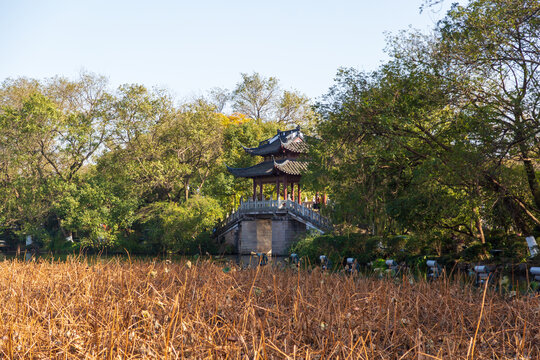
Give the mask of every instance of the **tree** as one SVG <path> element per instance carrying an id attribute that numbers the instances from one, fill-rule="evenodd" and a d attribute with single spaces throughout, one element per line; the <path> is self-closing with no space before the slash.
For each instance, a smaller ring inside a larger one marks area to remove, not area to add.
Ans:
<path id="1" fill-rule="evenodd" d="M 246 199 L 252 197 L 252 182 L 247 179 L 240 179 L 236 178 L 229 173 L 225 165 L 232 167 L 246 167 L 254 165 L 260 160 L 255 157 L 251 156 L 244 151 L 242 146 L 252 147 L 257 146 L 260 141 L 267 139 L 276 134 L 278 124 L 270 121 L 264 122 L 248 118 L 239 114 L 235 114 L 228 117 L 223 132 L 223 152 L 217 166 L 213 168 L 208 179 L 207 189 L 204 193 L 219 200 L 222 207 L 228 211 L 236 210 L 241 198 Z"/>
<path id="2" fill-rule="evenodd" d="M 204 201 L 212 201 L 212 192 L 205 192 L 206 184 L 218 168 L 222 171 L 223 133 L 230 119 L 215 111 L 215 106 L 201 100 L 175 107 L 167 93 L 158 90 L 150 91 L 140 85 L 123 85 L 114 93 L 108 93 L 105 78 L 85 73 L 80 79 L 73 81 L 62 78 L 55 78 L 40 82 L 23 79 L 5 82 L 0 91 L 0 180 L 3 186 L 0 196 L 0 219 L 4 228 L 22 235 L 39 233 L 42 238 L 62 238 L 75 237 L 87 246 L 98 247 L 115 245 L 128 235 L 141 208 L 155 202 L 174 202 L 182 205 L 195 195 L 208 196 Z"/>
<path id="3" fill-rule="evenodd" d="M 42 84 L 39 81 L 22 77 L 13 79 L 9 78 L 3 81 L 0 87 L 0 106 L 5 107 L 9 107 L 19 109 L 22 107 L 24 101 L 30 97 L 33 93 L 40 92 L 43 88 Z"/>
<path id="4" fill-rule="evenodd" d="M 101 249 L 117 245 L 120 237 L 126 235 L 126 231 L 132 224 L 135 219 L 135 213 L 140 201 L 134 197 L 124 196 L 124 192 L 114 192 L 115 188 L 106 183 L 100 175 L 93 172 L 85 177 L 85 182 L 79 184 L 60 182 L 51 184 L 60 195 L 54 197 L 51 210 L 61 221 L 62 229 L 70 234 L 75 234 L 79 242 L 84 246 L 96 249 Z"/>
<path id="5" fill-rule="evenodd" d="M 305 131 L 309 128 L 313 127 L 316 115 L 312 109 L 309 99 L 305 96 L 295 91 L 283 91 L 277 103 L 276 110 L 276 120 L 280 126 L 285 128 L 299 125 L 303 127 Z"/>
<path id="6" fill-rule="evenodd" d="M 57 121 L 60 115 L 54 104 L 42 95 L 38 93 L 32 93 L 27 99 L 23 100 L 19 108 L 4 106 L 0 114 L 0 132 L 1 136 L 0 155 L 0 166 L 2 173 L 1 211 L 3 216 L 3 226 L 8 227 L 18 227 L 30 231 L 37 229 L 47 215 L 50 195 L 46 183 L 52 170 L 48 163 L 44 160 L 40 152 L 40 142 L 43 138 L 43 128 L 48 123 Z"/>
<path id="7" fill-rule="evenodd" d="M 373 233 L 381 234 L 436 226 L 437 217 L 410 217 L 411 213 L 396 213 L 397 203 L 416 199 L 417 206 L 435 194 L 449 193 L 458 194 L 461 186 L 465 186 L 462 167 L 457 153 L 450 156 L 445 150 L 454 139 L 452 134 L 447 128 L 451 115 L 440 111 L 448 104 L 444 89 L 437 78 L 427 73 L 411 74 L 395 64 L 389 64 L 375 74 L 365 74 L 350 70 L 339 71 L 336 84 L 317 107 L 323 118 L 318 130 L 323 140 L 314 144 L 312 154 L 315 173 L 311 177 L 315 187 L 327 189 L 334 200 L 337 220 L 352 223 Z M 460 223 L 444 225 L 456 228 L 462 227 Z M 422 204 L 428 215 L 430 210 Z"/>
<path id="8" fill-rule="evenodd" d="M 3 165 L 5 184 L 3 196 L 3 205 L 4 226 L 21 229 L 21 234 L 41 231 L 50 218 L 54 219 L 61 231 L 67 236 L 70 230 L 63 227 L 64 220 L 53 210 L 55 201 L 64 195 L 62 188 L 77 188 L 81 183 L 81 172 L 103 148 L 104 144 L 110 135 L 108 119 L 103 113 L 106 79 L 90 74 L 82 74 L 79 80 L 71 81 L 61 78 L 53 78 L 44 83 L 22 79 L 5 83 L 2 108 L 0 112 L 0 125 L 6 138 L 2 145 L 2 153 L 0 161 Z"/>
<path id="9" fill-rule="evenodd" d="M 149 111 L 155 115 L 149 117 L 142 115 L 151 124 L 145 124 L 148 128 L 130 141 L 124 146 L 117 148 L 105 157 L 100 164 L 100 171 L 106 171 L 124 183 L 126 179 L 130 179 L 126 185 L 133 188 L 134 192 L 149 202 L 156 201 L 174 201 L 187 200 L 191 193 L 200 193 L 213 167 L 219 164 L 219 160 L 222 150 L 223 115 L 214 112 L 214 107 L 201 100 L 183 106 L 179 109 L 169 108 L 165 110 L 154 109 Z M 153 123 L 154 116 L 158 116 L 159 120 Z M 156 106 L 162 108 L 159 101 Z"/>
<path id="10" fill-rule="evenodd" d="M 338 75 L 337 81 L 317 108 L 322 117 L 318 130 L 323 140 L 313 150 L 314 166 L 312 181 L 319 187 L 326 186 L 332 193 L 339 220 L 353 223 L 377 233 L 408 232 L 424 233 L 436 230 L 485 242 L 485 229 L 503 229 L 529 234 L 532 224 L 538 224 L 539 213 L 535 198 L 538 154 L 538 47 L 538 2 L 477 0 L 466 7 L 455 6 L 440 24 L 434 36 L 415 34 L 396 36 L 390 44 L 391 60 L 373 74 L 363 74 L 343 69 Z M 513 219 L 509 228 L 506 217 Z M 369 213 L 379 219 L 369 219 Z"/>
<path id="11" fill-rule="evenodd" d="M 190 185 L 195 185 L 195 193 L 200 193 L 210 173 L 213 166 L 217 165 L 222 152 L 223 130 L 223 115 L 214 112 L 214 107 L 201 100 L 185 106 L 171 122 L 162 125 L 159 135 L 159 142 L 168 144 L 167 148 L 164 153 L 165 157 L 173 161 L 180 172 L 180 176 L 184 185 L 185 201 L 189 196 Z"/>
<path id="12" fill-rule="evenodd" d="M 217 87 L 210 89 L 208 96 L 208 102 L 215 106 L 215 111 L 219 113 L 223 113 L 227 105 L 231 99 L 232 95 L 229 90 Z"/>
<path id="13" fill-rule="evenodd" d="M 282 128 L 286 128 L 298 125 L 302 126 L 308 132 L 313 130 L 316 115 L 312 109 L 309 99 L 304 95 L 296 91 L 281 90 L 277 79 L 273 77 L 266 78 L 255 72 L 251 75 L 242 73 L 242 81 L 238 83 L 230 98 L 233 100 L 233 110 L 255 120 L 274 121 L 278 123 Z M 216 93 L 222 101 L 226 99 L 224 94 Z"/>
<path id="14" fill-rule="evenodd" d="M 203 251 L 212 251 L 212 249 L 199 247 L 209 245 L 197 241 L 203 232 L 209 232 L 215 225 L 218 220 L 223 217 L 223 212 L 217 201 L 211 198 L 195 196 L 180 204 L 173 202 L 155 202 L 141 209 L 138 215 L 139 221 L 147 230 L 148 239 L 158 251 L 173 251 L 185 254 L 194 254 Z"/>
<path id="15" fill-rule="evenodd" d="M 72 81 L 62 78 L 55 78 L 49 83 L 45 92 L 49 98 L 55 102 L 63 115 L 56 121 L 50 121 L 42 124 L 42 138 L 38 141 L 40 154 L 54 170 L 55 174 L 64 180 L 69 181 L 78 173 L 81 168 L 94 159 L 91 158 L 100 151 L 111 135 L 110 130 L 110 120 L 105 113 L 108 95 L 106 91 L 107 81 L 105 77 L 83 73 L 78 81 Z"/>
<path id="16" fill-rule="evenodd" d="M 493 158 L 489 167 L 485 169 L 485 183 L 507 199 L 530 220 L 540 226 L 537 215 L 540 211 L 540 186 L 536 172 L 539 158 L 540 106 L 540 3 L 536 0 L 477 0 L 465 7 L 454 5 L 447 17 L 439 23 L 439 59 L 443 59 L 453 74 L 463 74 L 457 77 L 456 86 L 453 92 L 474 116 L 483 115 L 485 120 L 481 125 L 489 130 L 488 138 L 481 133 L 478 137 L 480 141 L 489 141 Z M 511 162 L 518 162 L 522 164 L 528 185 L 532 204 L 512 191 L 510 185 L 505 183 L 497 174 L 500 167 Z M 523 223 L 522 230 L 530 231 Z"/>
<path id="17" fill-rule="evenodd" d="M 120 86 L 114 96 L 110 96 L 108 104 L 107 115 L 111 120 L 112 124 L 112 136 L 108 144 L 110 149 L 127 146 L 129 144 L 133 145 L 137 143 L 142 135 L 150 133 L 152 128 L 170 117 L 174 115 L 174 108 L 170 96 L 165 92 L 160 90 L 150 91 L 145 86 L 134 84 L 126 84 Z"/>
<path id="18" fill-rule="evenodd" d="M 241 73 L 242 81 L 237 84 L 233 94 L 233 110 L 237 112 L 245 114 L 249 117 L 258 120 L 270 120 L 274 115 L 275 102 L 279 95 L 279 87 L 278 80 L 273 77 L 266 78 L 255 72 L 253 74 Z"/>

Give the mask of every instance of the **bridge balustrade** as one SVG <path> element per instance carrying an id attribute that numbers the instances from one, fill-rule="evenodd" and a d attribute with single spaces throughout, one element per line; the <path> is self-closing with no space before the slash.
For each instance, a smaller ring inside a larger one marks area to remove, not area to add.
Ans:
<path id="1" fill-rule="evenodd" d="M 298 216 L 320 228 L 330 228 L 331 224 L 330 221 L 317 212 L 308 207 L 290 200 L 249 200 L 241 203 L 236 212 L 234 212 L 225 219 L 219 227 L 224 227 L 240 219 L 242 215 L 247 214 L 275 213 L 282 211 L 287 211 L 292 214 Z"/>

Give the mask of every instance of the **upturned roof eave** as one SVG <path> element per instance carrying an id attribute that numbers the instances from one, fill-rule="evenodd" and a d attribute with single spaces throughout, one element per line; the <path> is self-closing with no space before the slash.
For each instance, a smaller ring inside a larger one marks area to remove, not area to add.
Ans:
<path id="1" fill-rule="evenodd" d="M 272 160 L 261 163 L 245 168 L 233 168 L 226 165 L 227 169 L 234 177 L 255 178 L 276 176 L 284 174 L 295 176 L 301 175 L 307 168 L 307 162 L 303 161 L 286 159 L 281 161 Z"/>
<path id="2" fill-rule="evenodd" d="M 243 148 L 248 154 L 258 156 L 265 156 L 280 153 L 283 149 L 283 143 L 281 139 L 276 142 L 275 142 L 268 144 L 264 144 L 264 145 L 253 148 L 249 148 L 242 145 Z M 278 145 L 279 143 L 279 146 L 275 146 Z"/>
<path id="3" fill-rule="evenodd" d="M 259 142 L 258 147 L 247 147 L 242 144 L 242 148 L 251 155 L 261 156 L 265 156 L 274 154 L 275 155 L 286 152 L 299 154 L 303 153 L 307 153 L 307 145 L 304 141 L 304 136 L 300 131 L 300 127 L 294 129 L 283 131 L 278 130 L 278 134 L 269 139 Z M 297 132 L 295 136 L 291 138 L 288 138 L 295 132 Z M 300 142 L 295 140 L 300 139 Z"/>
<path id="4" fill-rule="evenodd" d="M 245 168 L 233 168 L 226 165 L 227 169 L 233 176 L 238 177 L 250 178 L 259 177 L 272 176 L 275 169 L 271 161 L 267 161 L 262 163 L 261 163 Z"/>

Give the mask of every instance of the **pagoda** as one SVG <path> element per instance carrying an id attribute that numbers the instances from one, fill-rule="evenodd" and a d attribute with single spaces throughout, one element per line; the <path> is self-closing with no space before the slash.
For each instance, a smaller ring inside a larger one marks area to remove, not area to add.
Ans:
<path id="1" fill-rule="evenodd" d="M 276 200 L 280 200 L 282 192 L 283 196 L 282 199 L 287 200 L 296 201 L 301 205 L 301 187 L 300 182 L 302 174 L 307 170 L 307 161 L 301 157 L 306 154 L 308 149 L 304 140 L 304 136 L 299 127 L 295 129 L 284 131 L 278 130 L 276 135 L 271 138 L 260 142 L 258 146 L 253 148 L 243 147 L 246 152 L 253 156 L 259 156 L 263 157 L 263 161 L 256 165 L 245 168 L 233 168 L 227 167 L 228 171 L 236 177 L 247 178 L 253 179 L 253 200 L 265 200 L 263 197 L 263 186 L 268 184 L 275 185 L 275 194 Z"/>
<path id="2" fill-rule="evenodd" d="M 278 130 L 276 135 L 269 139 L 260 142 L 258 146 L 253 148 L 244 147 L 245 152 L 253 156 L 262 156 L 262 162 L 248 168 L 232 168 L 227 166 L 228 171 L 236 177 L 253 179 L 253 198 L 242 202 L 237 210 L 217 225 L 215 232 L 216 237 L 221 244 L 232 247 L 237 254 L 244 255 L 255 252 L 260 253 L 270 253 L 274 255 L 286 255 L 290 246 L 298 239 L 298 235 L 312 229 L 323 233 L 332 227 L 330 222 L 311 207 L 311 203 L 302 203 L 300 181 L 303 173 L 307 170 L 308 162 L 305 157 L 308 151 L 307 145 L 300 127 L 284 131 Z M 263 186 L 268 185 L 275 189 L 275 199 L 264 199 Z"/>

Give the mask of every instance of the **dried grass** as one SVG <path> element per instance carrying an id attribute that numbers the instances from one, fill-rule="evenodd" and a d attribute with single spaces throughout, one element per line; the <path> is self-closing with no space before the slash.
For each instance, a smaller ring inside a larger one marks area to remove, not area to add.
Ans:
<path id="1" fill-rule="evenodd" d="M 432 283 L 349 277 L 339 274 L 265 268 L 246 270 L 234 269 L 226 274 L 220 265 L 204 262 L 188 267 L 185 263 L 97 261 L 90 265 L 83 259 L 71 259 L 65 262 L 45 262 L 27 263 L 8 261 L 0 262 L 0 354 L 6 358 L 129 359 L 133 358 L 252 359 L 527 359 L 540 359 L 540 298 L 536 296 L 517 296 L 509 300 L 488 289 L 482 306 L 483 290 L 445 281 Z"/>

